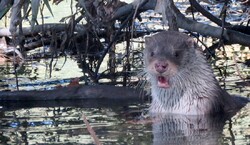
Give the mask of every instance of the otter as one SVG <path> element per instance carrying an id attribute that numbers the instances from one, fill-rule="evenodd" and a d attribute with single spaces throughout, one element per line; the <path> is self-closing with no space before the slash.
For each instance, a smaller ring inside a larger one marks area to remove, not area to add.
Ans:
<path id="1" fill-rule="evenodd" d="M 223 112 L 231 112 L 241 108 L 249 101 L 245 99 L 243 102 L 241 98 L 229 95 L 226 91 L 222 89 L 216 79 L 211 67 L 207 61 L 200 48 L 193 38 L 184 33 L 173 31 L 163 31 L 153 35 L 145 37 L 144 63 L 145 67 L 145 71 L 151 85 L 151 92 L 152 100 L 149 111 L 152 113 L 169 113 L 191 115 L 198 115 L 211 114 Z"/>

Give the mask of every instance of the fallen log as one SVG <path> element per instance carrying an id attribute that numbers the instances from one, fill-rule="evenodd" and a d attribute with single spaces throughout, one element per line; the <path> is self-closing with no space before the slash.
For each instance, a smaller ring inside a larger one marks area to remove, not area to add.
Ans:
<path id="1" fill-rule="evenodd" d="M 138 104 L 143 103 L 146 101 L 135 99 L 123 99 L 122 102 L 119 98 L 119 100 L 113 99 L 83 99 L 79 100 L 46 100 L 44 101 L 40 100 L 34 101 L 36 100 L 30 101 L 0 101 L 0 111 L 7 111 L 11 111 L 20 109 L 39 108 L 58 107 L 68 107 L 87 108 L 117 108 L 125 106 L 132 104 Z M 0 116 L 1 116 L 1 112 L 0 112 Z"/>
<path id="2" fill-rule="evenodd" d="M 43 90 L 21 91 L 4 91 L 0 92 L 0 100 L 3 101 L 37 101 L 42 100 L 40 101 L 55 100 L 68 100 L 87 99 L 99 99 L 103 98 L 108 99 L 143 99 L 139 96 L 145 95 L 144 91 L 126 87 L 122 87 L 105 85 L 98 85 L 94 86 L 86 85 L 78 85 L 80 86 L 65 87 L 59 88 L 52 90 Z"/>

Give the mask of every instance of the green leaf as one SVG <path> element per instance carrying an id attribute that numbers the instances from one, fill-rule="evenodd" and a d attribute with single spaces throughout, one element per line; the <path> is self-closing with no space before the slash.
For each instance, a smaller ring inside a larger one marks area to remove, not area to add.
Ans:
<path id="1" fill-rule="evenodd" d="M 40 4 L 40 0 L 32 0 L 31 3 L 32 15 L 31 24 L 32 30 L 34 27 L 35 23 L 37 19 L 38 12 Z"/>
<path id="2" fill-rule="evenodd" d="M 46 5 L 50 12 L 53 17 L 54 17 L 53 14 L 53 13 L 48 0 L 44 0 L 45 5 Z"/>

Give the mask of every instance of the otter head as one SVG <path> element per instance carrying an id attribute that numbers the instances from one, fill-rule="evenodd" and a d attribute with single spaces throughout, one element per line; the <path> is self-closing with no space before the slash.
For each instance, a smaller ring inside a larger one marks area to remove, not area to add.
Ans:
<path id="1" fill-rule="evenodd" d="M 151 78 L 156 81 L 154 81 L 158 87 L 167 89 L 171 87 L 171 79 L 173 78 L 184 69 L 189 65 L 190 61 L 195 60 L 194 58 L 195 52 L 195 48 L 197 48 L 197 46 L 193 39 L 187 35 L 183 34 L 179 32 L 171 31 L 164 31 L 156 34 L 152 36 L 149 36 L 145 38 L 145 44 L 144 57 L 145 69 L 148 74 L 150 74 Z"/>

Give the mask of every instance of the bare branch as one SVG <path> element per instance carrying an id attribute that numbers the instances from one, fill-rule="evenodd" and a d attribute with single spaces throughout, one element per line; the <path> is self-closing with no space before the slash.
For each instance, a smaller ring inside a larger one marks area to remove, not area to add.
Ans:
<path id="1" fill-rule="evenodd" d="M 52 31 L 59 32 L 65 30 L 66 30 L 68 25 L 67 24 L 57 23 L 52 23 L 48 24 L 38 25 L 34 26 L 33 31 L 31 27 L 27 27 L 23 28 L 23 35 L 32 35 L 42 32 L 42 30 L 48 31 Z M 3 36 L 11 36 L 11 32 L 6 28 L 0 28 L 0 37 Z M 84 26 L 82 25 L 76 25 L 75 30 L 76 31 L 80 33 L 84 33 L 86 30 Z M 18 30 L 16 30 L 17 32 L 15 33 L 18 33 Z"/>
<path id="2" fill-rule="evenodd" d="M 179 28 L 182 28 L 189 31 L 200 33 L 201 35 L 214 37 L 215 38 L 221 38 L 221 36 L 222 28 L 218 27 L 210 26 L 212 25 L 205 24 L 186 18 L 179 10 L 176 6 L 172 6 L 174 7 L 171 7 L 175 14 L 177 19 L 177 24 Z M 250 46 L 250 36 L 233 30 L 225 29 L 225 31 L 223 34 L 223 39 L 231 43 L 237 43 L 243 45 Z M 163 9 L 160 11 L 164 12 L 168 12 Z M 170 0 L 172 1 L 174 0 Z"/>
<path id="3" fill-rule="evenodd" d="M 102 145 L 100 141 L 95 132 L 88 121 L 85 115 L 83 114 L 82 116 L 83 120 L 86 125 L 88 131 L 94 140 L 95 144 L 98 145 Z"/>
<path id="4" fill-rule="evenodd" d="M 131 88 L 125 87 L 120 87 L 108 85 L 94 85 L 96 86 L 78 85 L 80 86 L 64 87 L 52 90 L 45 90 L 41 91 L 37 90 L 29 91 L 6 91 L 0 92 L 0 100 L 13 101 L 42 100 L 68 100 L 87 99 L 99 99 L 103 98 L 110 99 L 135 99 L 140 100 L 140 90 L 136 90 Z"/>
<path id="5" fill-rule="evenodd" d="M 174 12 L 175 13 L 178 27 L 192 32 L 196 32 L 202 35 L 206 36 L 210 36 L 216 38 L 220 38 L 221 36 L 222 28 L 213 26 L 206 24 L 201 23 L 187 18 L 180 12 L 176 6 L 171 7 L 171 8 Z M 235 30 L 225 29 L 223 36 L 224 40 L 225 40 L 231 43 L 237 43 L 243 45 L 250 46 L 250 36 L 240 32 L 236 30 L 241 29 L 237 27 L 231 27 Z M 133 3 L 131 4 L 129 4 L 122 7 L 117 10 L 113 17 L 113 19 L 115 19 L 125 15 L 131 12 L 132 9 L 133 11 Z M 153 10 L 154 10 L 158 2 L 159 4 L 163 0 L 150 0 L 146 3 L 144 7 L 139 9 L 140 11 Z M 169 12 L 162 9 L 161 12 L 165 13 Z M 220 23 L 222 22 L 217 22 Z"/>

